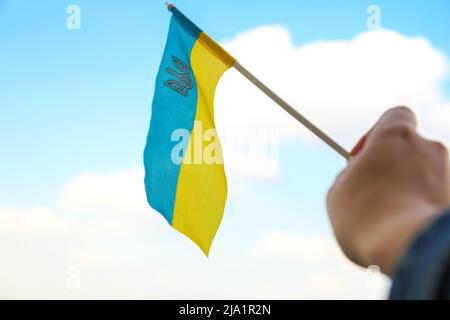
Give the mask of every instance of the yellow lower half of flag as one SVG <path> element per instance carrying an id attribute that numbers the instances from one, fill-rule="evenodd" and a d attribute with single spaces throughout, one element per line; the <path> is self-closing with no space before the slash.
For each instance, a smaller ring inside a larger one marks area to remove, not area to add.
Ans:
<path id="1" fill-rule="evenodd" d="M 190 238 L 197 243 L 204 253 L 208 256 L 212 241 L 221 222 L 227 195 L 227 183 L 223 163 L 218 164 L 196 163 L 182 163 L 179 175 L 173 215 L 172 226 L 176 229 Z M 214 116 L 214 93 L 219 80 L 223 73 L 230 67 L 229 63 L 225 63 L 219 59 L 209 45 L 205 45 L 205 40 L 209 41 L 206 35 L 202 33 L 192 49 L 191 56 L 191 66 L 197 82 L 198 94 L 195 121 L 200 121 L 204 130 L 215 129 Z M 194 134 L 190 135 L 188 150 L 192 149 Z"/>

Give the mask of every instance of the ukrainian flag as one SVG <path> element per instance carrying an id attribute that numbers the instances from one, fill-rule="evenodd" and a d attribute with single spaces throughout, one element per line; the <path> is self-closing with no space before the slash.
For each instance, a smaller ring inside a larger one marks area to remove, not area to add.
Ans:
<path id="1" fill-rule="evenodd" d="M 148 202 L 155 210 L 159 211 L 174 228 L 190 238 L 208 255 L 212 241 L 221 222 L 227 195 L 227 184 L 223 161 L 205 161 L 192 156 L 192 151 L 198 150 L 198 133 L 193 131 L 200 129 L 203 133 L 215 128 L 213 103 L 215 89 L 222 74 L 235 63 L 234 59 L 176 8 L 168 6 L 173 13 L 166 45 L 156 82 L 149 133 L 144 153 L 145 175 L 145 185 Z M 221 157 L 220 143 L 215 141 L 215 152 Z M 185 142 L 179 132 L 191 133 Z M 180 154 L 183 161 L 176 161 Z M 180 144 L 185 148 L 179 148 Z"/>

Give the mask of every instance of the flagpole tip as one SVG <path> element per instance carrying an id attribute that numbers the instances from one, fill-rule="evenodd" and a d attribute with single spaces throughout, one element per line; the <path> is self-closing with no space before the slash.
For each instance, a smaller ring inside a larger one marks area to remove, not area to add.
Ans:
<path id="1" fill-rule="evenodd" d="M 166 5 L 168 10 L 171 11 L 175 6 L 176 5 L 166 2 L 165 3 Z"/>

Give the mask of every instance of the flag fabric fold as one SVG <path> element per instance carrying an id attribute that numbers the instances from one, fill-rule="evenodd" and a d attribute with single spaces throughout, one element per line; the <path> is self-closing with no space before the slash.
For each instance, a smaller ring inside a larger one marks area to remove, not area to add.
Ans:
<path id="1" fill-rule="evenodd" d="M 193 240 L 205 254 L 209 256 L 210 247 L 222 219 L 227 195 L 227 184 L 222 157 L 222 152 L 215 129 L 214 114 L 214 93 L 219 80 L 225 71 L 231 67 L 235 61 L 232 57 L 180 12 L 177 8 L 173 7 L 168 37 L 162 60 L 156 81 L 149 132 L 144 153 L 145 185 L 148 202 L 152 207 L 163 215 L 170 225 Z M 208 144 L 209 148 L 204 148 L 203 144 Z"/>

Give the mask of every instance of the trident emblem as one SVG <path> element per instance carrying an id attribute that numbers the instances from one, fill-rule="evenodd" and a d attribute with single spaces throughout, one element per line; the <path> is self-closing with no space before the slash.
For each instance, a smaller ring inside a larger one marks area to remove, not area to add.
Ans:
<path id="1" fill-rule="evenodd" d="M 178 79 L 172 79 L 168 80 L 163 84 L 187 98 L 188 91 L 193 88 L 194 84 L 192 79 L 190 75 L 190 70 L 189 66 L 180 59 L 172 55 L 172 61 L 177 70 L 177 71 L 169 67 L 166 68 L 166 71 L 170 74 L 176 77 Z"/>

